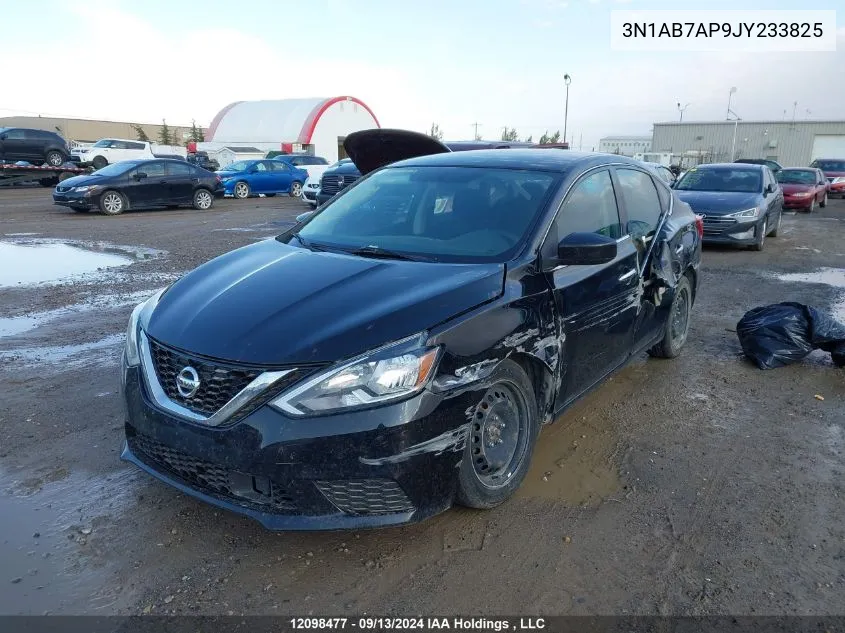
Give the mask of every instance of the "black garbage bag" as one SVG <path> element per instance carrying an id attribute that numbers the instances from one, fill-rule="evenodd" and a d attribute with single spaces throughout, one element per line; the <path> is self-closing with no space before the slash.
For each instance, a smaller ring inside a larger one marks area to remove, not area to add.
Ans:
<path id="1" fill-rule="evenodd" d="M 793 302 L 783 302 L 776 304 L 757 307 L 747 312 L 737 324 L 736 331 L 744 353 L 761 369 L 772 369 L 800 361 L 815 349 L 820 349 L 830 353 L 836 367 L 845 367 L 845 326 L 826 314 L 810 306 Z"/>

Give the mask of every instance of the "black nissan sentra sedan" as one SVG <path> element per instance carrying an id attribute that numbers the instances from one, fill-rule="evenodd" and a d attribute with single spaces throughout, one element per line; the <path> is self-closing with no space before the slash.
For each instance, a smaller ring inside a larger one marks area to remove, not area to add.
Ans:
<path id="1" fill-rule="evenodd" d="M 83 213 L 95 208 L 105 215 L 117 215 L 127 210 L 163 206 L 174 208 L 183 205 L 190 205 L 199 210 L 209 210 L 213 205 L 215 197 L 223 197 L 223 188 L 218 176 L 183 160 L 171 159 L 145 159 L 122 161 L 108 165 L 90 174 L 70 178 L 63 181 L 54 189 L 53 198 L 55 204 L 68 207 Z"/>
<path id="2" fill-rule="evenodd" d="M 527 473 L 540 428 L 643 351 L 658 357 L 675 357 L 684 345 L 698 285 L 702 226 L 689 207 L 641 163 L 621 156 L 520 149 L 451 152 L 437 141 L 415 133 L 392 130 L 368 130 L 348 135 L 344 148 L 365 176 L 299 224 L 277 237 L 243 247 L 207 262 L 133 310 L 128 329 L 122 379 L 127 414 L 124 458 L 189 495 L 253 518 L 273 530 L 356 528 L 393 525 L 422 520 L 457 504 L 490 509 L 513 495 Z"/>
<path id="3" fill-rule="evenodd" d="M 784 195 L 773 172 L 765 165 L 734 163 L 703 164 L 690 169 L 674 185 L 679 198 L 690 205 L 694 212 L 702 216 L 704 227 L 704 242 L 708 242 L 746 246 L 761 252 L 768 236 L 777 237 L 781 226 Z"/>

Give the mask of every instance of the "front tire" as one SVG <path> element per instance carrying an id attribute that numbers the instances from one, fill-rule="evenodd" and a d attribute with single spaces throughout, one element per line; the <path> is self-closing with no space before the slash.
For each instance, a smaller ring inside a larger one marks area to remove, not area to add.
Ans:
<path id="1" fill-rule="evenodd" d="M 807 213 L 812 214 L 815 210 L 816 201 L 814 197 L 810 205 L 807 210 Z"/>
<path id="2" fill-rule="evenodd" d="M 687 339 L 689 326 L 689 320 L 692 304 L 692 288 L 688 277 L 683 275 L 676 288 L 669 314 L 665 327 L 663 340 L 647 351 L 650 356 L 662 358 L 674 358 L 679 355 Z"/>
<path id="3" fill-rule="evenodd" d="M 529 469 L 540 426 L 537 403 L 533 386 L 524 369 L 516 362 L 505 358 L 497 367 L 490 380 L 490 384 L 472 414 L 463 459 L 460 466 L 457 499 L 458 503 L 471 508 L 488 509 L 503 503 L 518 489 Z"/>
<path id="4" fill-rule="evenodd" d="M 101 195 L 99 202 L 100 213 L 107 215 L 117 215 L 121 213 L 125 210 L 126 204 L 124 197 L 119 192 L 112 190 L 108 190 Z"/>
<path id="5" fill-rule="evenodd" d="M 250 187 L 247 182 L 241 181 L 236 183 L 233 189 L 233 194 L 235 198 L 241 199 L 245 199 L 249 197 L 251 192 Z"/>
<path id="6" fill-rule="evenodd" d="M 62 165 L 65 161 L 64 155 L 60 152 L 55 150 L 47 153 L 45 157 L 45 162 L 49 165 L 53 167 L 58 167 Z"/>
<path id="7" fill-rule="evenodd" d="M 769 235 L 772 237 L 778 237 L 781 226 L 782 220 L 782 210 L 778 214 L 778 218 L 775 227 L 770 231 Z"/>
<path id="8" fill-rule="evenodd" d="M 767 225 L 768 227 L 767 219 L 764 218 L 763 222 L 758 231 L 759 235 L 755 244 L 751 246 L 751 249 L 758 252 L 763 250 L 766 236 L 767 234 Z"/>
<path id="9" fill-rule="evenodd" d="M 199 210 L 209 210 L 213 205 L 214 200 L 212 194 L 206 189 L 200 188 L 195 191 L 192 202 L 193 208 Z"/>
<path id="10" fill-rule="evenodd" d="M 826 191 L 822 200 L 819 205 L 821 208 L 825 208 L 827 206 L 828 200 L 828 194 Z"/>
<path id="11" fill-rule="evenodd" d="M 108 162 L 106 158 L 102 156 L 96 156 L 92 162 L 93 167 L 98 170 L 108 165 Z"/>
<path id="12" fill-rule="evenodd" d="M 301 197 L 302 191 L 302 184 L 298 181 L 294 181 L 291 185 L 290 192 L 290 196 L 298 198 Z"/>

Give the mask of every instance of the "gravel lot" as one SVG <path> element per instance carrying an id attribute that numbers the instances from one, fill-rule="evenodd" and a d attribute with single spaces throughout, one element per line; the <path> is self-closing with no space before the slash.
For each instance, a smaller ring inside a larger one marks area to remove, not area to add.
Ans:
<path id="1" fill-rule="evenodd" d="M 221 253 L 279 233 L 307 206 L 288 197 L 219 201 L 211 211 L 178 210 L 130 212 L 116 217 L 77 213 L 52 205 L 49 188 L 0 190 L 0 243 L 53 240 L 37 267 L 24 260 L 0 268 L 0 574 L 0 614 L 182 614 L 517 614 L 837 614 L 845 603 L 845 377 L 822 353 L 792 367 L 763 372 L 743 359 L 733 328 L 744 312 L 757 305 L 792 299 L 832 311 L 845 321 L 845 201 L 837 200 L 815 214 L 786 215 L 781 237 L 768 239 L 764 253 L 706 247 L 701 290 L 686 351 L 676 361 L 637 360 L 543 432 L 530 476 L 516 498 L 488 513 L 455 509 L 417 526 L 377 531 L 273 534 L 252 522 L 193 501 L 118 460 L 122 439 L 118 360 L 127 319 L 134 304 L 188 270 Z M 49 284 L 3 286 L 3 280 L 29 279 L 50 263 L 67 272 L 74 265 L 60 245 L 77 241 L 132 262 Z M 825 283 L 778 279 L 782 274 L 815 273 L 826 267 Z"/>

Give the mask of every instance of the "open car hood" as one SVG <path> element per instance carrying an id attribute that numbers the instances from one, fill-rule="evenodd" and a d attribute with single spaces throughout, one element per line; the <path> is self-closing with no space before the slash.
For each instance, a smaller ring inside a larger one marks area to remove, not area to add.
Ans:
<path id="1" fill-rule="evenodd" d="M 406 130 L 377 128 L 354 132 L 348 135 L 344 141 L 343 146 L 347 154 L 361 173 L 365 175 L 379 168 L 397 161 L 420 156 L 448 152 L 452 151 L 440 141 L 421 133 Z"/>

